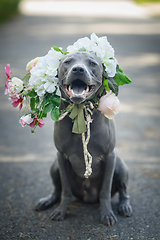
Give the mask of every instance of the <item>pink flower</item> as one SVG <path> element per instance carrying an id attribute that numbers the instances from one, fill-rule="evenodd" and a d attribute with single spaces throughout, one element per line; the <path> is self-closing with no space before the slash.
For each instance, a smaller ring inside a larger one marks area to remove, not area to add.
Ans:
<path id="1" fill-rule="evenodd" d="M 17 107 L 20 103 L 19 109 L 20 108 L 21 111 L 23 104 L 23 97 L 22 96 L 17 94 L 16 97 L 11 97 L 10 100 L 14 102 L 12 103 L 13 107 Z"/>
<path id="2" fill-rule="evenodd" d="M 9 70 L 10 64 L 7 64 L 5 68 L 6 76 L 7 74 L 7 79 L 10 79 L 11 75 L 11 71 Z"/>
<path id="3" fill-rule="evenodd" d="M 103 95 L 100 99 L 98 110 L 102 112 L 100 113 L 103 113 L 107 118 L 112 119 L 113 119 L 115 114 L 118 113 L 120 105 L 120 101 L 119 100 L 115 95 L 115 94 L 110 91 L 109 93 L 104 96 Z"/>
<path id="4" fill-rule="evenodd" d="M 6 75 L 7 75 L 5 87 L 5 95 L 7 95 L 8 83 L 9 80 L 11 76 L 11 71 L 9 69 L 10 65 L 8 63 L 5 68 Z"/>
<path id="5" fill-rule="evenodd" d="M 33 120 L 35 119 L 31 118 L 31 114 L 27 114 L 29 115 L 23 116 L 21 117 L 19 121 L 19 122 L 23 128 L 24 127 L 27 125 L 32 124 L 30 123 L 34 121 Z"/>
<path id="6" fill-rule="evenodd" d="M 30 123 L 30 126 L 33 128 L 38 124 L 39 127 L 43 127 L 44 123 L 42 119 L 37 119 L 39 118 L 35 117 L 33 122 Z"/>
<path id="7" fill-rule="evenodd" d="M 9 80 L 6 84 L 5 89 L 5 95 L 8 95 L 10 97 L 16 97 L 16 92 L 14 86 L 14 84 L 10 81 Z"/>

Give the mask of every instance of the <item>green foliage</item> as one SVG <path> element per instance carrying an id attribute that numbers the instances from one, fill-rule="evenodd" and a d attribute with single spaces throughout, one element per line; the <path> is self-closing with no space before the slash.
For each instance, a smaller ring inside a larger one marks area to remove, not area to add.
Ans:
<path id="1" fill-rule="evenodd" d="M 30 100 L 30 104 L 31 110 L 34 110 L 35 108 L 35 98 L 31 98 Z"/>
<path id="2" fill-rule="evenodd" d="M 52 109 L 51 113 L 51 117 L 53 121 L 57 121 L 59 117 L 59 109 L 56 107 Z"/>
<path id="3" fill-rule="evenodd" d="M 122 68 L 119 67 L 118 71 L 116 73 L 114 79 L 115 77 L 115 81 L 118 86 L 126 84 L 130 84 L 131 82 L 131 81 L 124 73 L 122 69 Z"/>
<path id="4" fill-rule="evenodd" d="M 135 2 L 139 4 L 152 3 L 160 3 L 160 0 L 135 0 Z"/>
<path id="5" fill-rule="evenodd" d="M 45 117 L 47 116 L 47 113 L 51 112 L 51 118 L 55 121 L 57 121 L 59 117 L 59 112 L 60 98 L 59 96 L 46 93 L 43 100 L 41 104 L 42 109 L 43 107 L 42 116 Z"/>
<path id="6" fill-rule="evenodd" d="M 37 94 L 34 89 L 28 91 L 28 96 L 32 97 L 32 98 L 36 96 Z"/>
<path id="7" fill-rule="evenodd" d="M 116 83 L 114 78 L 109 78 L 107 79 L 108 83 L 109 89 L 112 90 L 113 94 L 114 92 L 117 97 L 119 90 L 117 83 Z"/>
<path id="8" fill-rule="evenodd" d="M 49 103 L 45 105 L 44 110 L 43 112 L 46 113 L 50 112 L 54 107 L 54 104 L 50 102 Z"/>
<path id="9" fill-rule="evenodd" d="M 53 46 L 53 49 L 58 52 L 60 52 L 65 55 L 69 53 L 68 52 L 64 52 L 59 48 L 55 46 Z"/>
<path id="10" fill-rule="evenodd" d="M 20 1 L 21 0 L 0 0 L 0 23 L 4 22 L 7 19 L 18 13 L 18 5 Z"/>
<path id="11" fill-rule="evenodd" d="M 24 85 L 27 85 L 29 81 L 29 79 L 31 75 L 32 74 L 28 73 L 22 78 L 20 79 L 23 81 Z"/>
<path id="12" fill-rule="evenodd" d="M 129 84 L 131 83 L 131 81 L 124 73 L 121 67 L 120 68 L 118 64 L 117 67 L 117 71 L 114 77 L 112 78 L 113 77 L 108 77 L 107 72 L 105 72 L 105 69 L 103 65 L 104 72 L 103 70 L 103 85 L 105 86 L 105 90 L 108 91 L 112 90 L 113 94 L 114 92 L 116 96 L 117 96 L 119 92 L 119 87 L 120 85 Z"/>

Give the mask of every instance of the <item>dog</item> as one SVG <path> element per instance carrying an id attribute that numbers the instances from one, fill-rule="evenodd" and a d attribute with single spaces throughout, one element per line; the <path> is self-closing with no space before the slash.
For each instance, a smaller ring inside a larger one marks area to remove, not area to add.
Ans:
<path id="1" fill-rule="evenodd" d="M 84 176 L 85 166 L 81 134 L 72 133 L 72 119 L 67 116 L 60 121 L 55 122 L 54 133 L 54 139 L 55 145 L 58 151 L 56 159 L 51 168 L 50 172 L 55 189 L 53 193 L 47 197 L 40 199 L 36 207 L 38 211 L 46 209 L 52 206 L 57 202 L 60 201 L 59 206 L 55 209 L 51 215 L 51 220 L 64 220 L 67 214 L 67 211 L 70 205 L 72 196 L 74 196 L 86 202 L 91 203 L 100 202 L 100 207 L 101 223 L 106 225 L 111 226 L 117 221 L 116 217 L 113 212 L 111 206 L 111 198 L 117 191 L 119 194 L 119 212 L 121 216 L 128 217 L 132 215 L 132 208 L 130 204 L 130 199 L 127 193 L 128 170 L 126 165 L 120 157 L 116 155 L 115 150 L 116 138 L 114 121 L 107 118 L 98 110 L 94 109 L 92 117 L 93 121 L 91 125 L 90 140 L 88 146 L 88 150 L 92 156 L 93 160 L 92 165 L 92 175 L 87 180 Z M 103 68 L 100 59 L 94 54 L 87 52 L 76 52 L 65 55 L 61 60 L 58 71 L 59 85 L 62 98 L 71 100 L 74 103 L 79 104 L 91 98 L 98 90 L 102 86 L 103 76 Z M 61 100 L 60 109 L 62 110 L 69 106 L 67 102 Z"/>

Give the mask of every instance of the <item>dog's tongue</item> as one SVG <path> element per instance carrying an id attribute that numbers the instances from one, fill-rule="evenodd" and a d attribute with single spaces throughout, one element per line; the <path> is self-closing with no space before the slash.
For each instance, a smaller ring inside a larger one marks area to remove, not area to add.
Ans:
<path id="1" fill-rule="evenodd" d="M 86 88 L 86 84 L 81 81 L 76 81 L 72 83 L 72 89 L 75 94 L 82 94 L 83 92 Z"/>

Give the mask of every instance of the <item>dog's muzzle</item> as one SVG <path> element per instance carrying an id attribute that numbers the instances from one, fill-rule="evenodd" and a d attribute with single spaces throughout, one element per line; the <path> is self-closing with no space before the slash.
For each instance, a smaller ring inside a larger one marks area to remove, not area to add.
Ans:
<path id="1" fill-rule="evenodd" d="M 86 100 L 92 93 L 95 87 L 95 85 L 94 84 L 90 84 L 91 80 L 91 77 L 87 69 L 81 66 L 74 66 L 69 73 L 67 81 L 70 84 L 65 84 L 65 90 L 70 99 L 77 104 L 78 104 Z"/>

